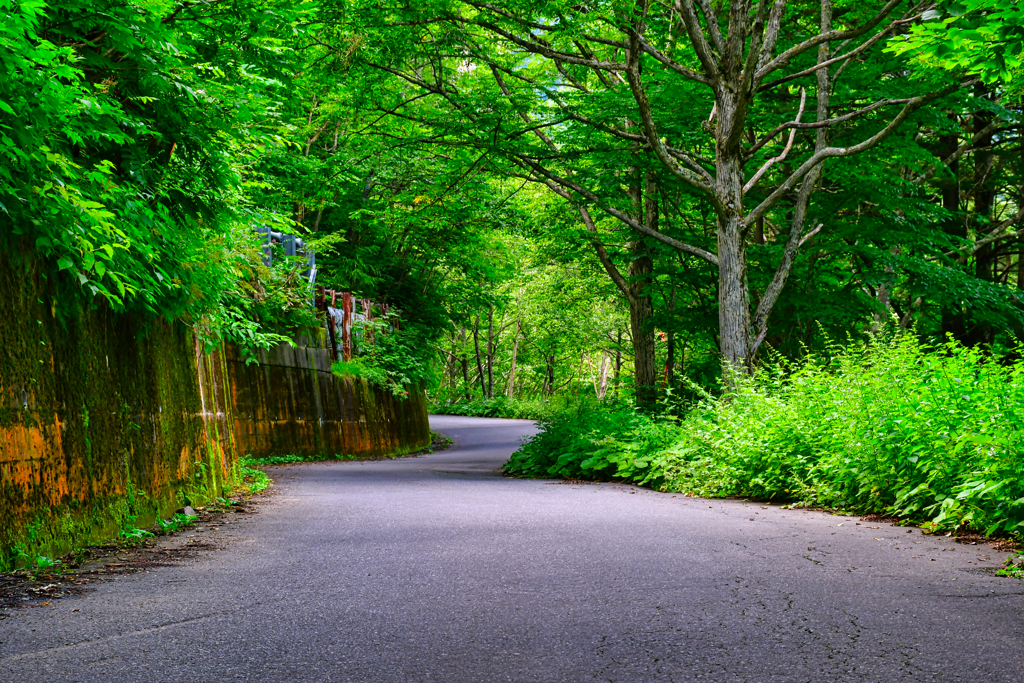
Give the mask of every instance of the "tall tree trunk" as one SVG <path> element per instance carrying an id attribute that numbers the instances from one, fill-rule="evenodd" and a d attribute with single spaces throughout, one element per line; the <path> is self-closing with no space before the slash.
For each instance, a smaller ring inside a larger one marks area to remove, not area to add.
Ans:
<path id="1" fill-rule="evenodd" d="M 602 350 L 601 355 L 601 362 L 598 380 L 597 393 L 597 398 L 602 401 L 607 394 L 608 386 L 608 378 L 611 361 L 609 354 Z"/>
<path id="2" fill-rule="evenodd" d="M 622 327 L 616 327 L 616 335 L 615 357 L 613 381 L 613 398 L 617 398 L 620 384 L 620 377 L 622 362 L 621 344 L 622 344 Z"/>
<path id="3" fill-rule="evenodd" d="M 463 378 L 463 389 L 465 397 L 467 401 L 471 400 L 470 389 L 469 390 L 470 384 L 468 368 L 468 359 L 465 352 L 466 339 L 466 330 L 463 326 L 461 329 L 461 346 L 462 350 L 461 357 L 461 366 Z"/>
<path id="4" fill-rule="evenodd" d="M 952 179 L 943 181 L 941 185 L 942 201 L 943 208 L 951 214 L 943 223 L 943 231 L 961 240 L 967 237 L 966 226 L 958 214 L 960 206 L 960 181 L 959 177 L 960 167 L 959 160 L 955 160 L 948 166 Z M 951 308 L 946 308 L 942 311 L 941 322 L 943 334 L 951 334 L 955 339 L 967 343 L 967 333 L 964 312 Z M 941 158 L 947 158 L 957 151 L 959 144 L 959 137 L 956 133 L 940 137 Z M 956 123 L 957 118 L 954 113 L 948 116 Z"/>
<path id="5" fill-rule="evenodd" d="M 675 344 L 675 332 L 668 332 L 666 335 L 666 360 L 663 377 L 663 385 L 671 390 L 674 386 Z"/>
<path id="6" fill-rule="evenodd" d="M 743 197 L 744 175 L 743 152 L 741 143 L 746 114 L 746 93 L 735 92 L 733 88 L 719 87 L 716 92 L 716 114 L 718 119 L 715 129 L 716 182 L 715 191 L 720 203 L 717 213 L 717 239 L 719 270 L 717 298 L 719 309 L 719 341 L 723 364 L 723 374 L 727 384 L 733 373 L 746 374 L 749 369 L 750 331 L 750 317 L 743 219 Z M 734 47 L 737 54 L 728 60 L 723 59 L 723 83 L 738 83 L 742 66 L 742 46 Z"/>
<path id="7" fill-rule="evenodd" d="M 489 306 L 488 311 L 488 328 L 487 351 L 486 362 L 487 360 L 487 398 L 493 398 L 493 367 L 495 347 L 493 316 L 493 306 Z"/>
<path id="8" fill-rule="evenodd" d="M 521 323 L 517 321 L 513 342 L 511 357 L 511 362 L 507 388 L 507 396 L 510 400 L 514 398 L 514 394 L 516 367 L 519 335 L 521 327 Z"/>
<path id="9" fill-rule="evenodd" d="M 987 230 L 995 200 L 995 185 L 993 174 L 995 155 L 988 151 L 976 151 L 974 157 L 975 162 L 974 175 L 974 215 L 976 227 L 976 237 L 982 238 Z M 990 282 L 995 282 L 997 253 L 995 241 L 978 248 L 975 254 L 975 274 L 978 279 Z M 994 329 L 990 324 L 972 324 L 968 337 L 969 343 L 973 345 L 991 345 L 994 340 Z M 989 111 L 977 111 L 973 117 L 974 129 L 976 133 L 985 128 L 993 119 Z M 993 137 L 991 133 L 976 141 L 977 146 L 983 149 L 991 146 Z"/>
<path id="10" fill-rule="evenodd" d="M 640 238 L 629 243 L 628 247 L 632 258 L 628 270 L 630 322 L 634 351 L 634 379 L 636 402 L 639 407 L 651 406 L 655 402 L 657 377 L 655 331 L 648 321 L 653 315 L 653 300 L 648 290 L 653 269 L 653 262 L 648 245 Z M 634 215 L 650 228 L 657 230 L 659 210 L 657 199 L 657 189 L 652 172 L 644 178 L 637 169 L 633 169 L 633 182 L 628 192 L 633 204 Z"/>
<path id="11" fill-rule="evenodd" d="M 663 385 L 670 389 L 674 388 L 675 348 L 675 332 L 669 331 L 666 335 L 667 348 L 666 349 L 666 361 L 663 378 Z M 673 286 L 671 295 L 668 302 L 668 310 L 670 315 L 674 312 L 676 301 L 676 290 Z"/>
<path id="12" fill-rule="evenodd" d="M 481 397 L 484 398 L 487 396 L 486 389 L 485 378 L 479 341 L 479 335 L 480 315 L 478 314 L 474 323 L 473 334 L 476 363 L 478 372 L 478 376 L 481 388 Z"/>
<path id="13" fill-rule="evenodd" d="M 719 219 L 717 233 L 719 268 L 718 290 L 720 351 L 723 359 L 723 372 L 728 385 L 732 373 L 743 375 L 749 371 L 750 318 L 745 247 L 743 235 L 742 216 L 737 212 Z"/>
<path id="14" fill-rule="evenodd" d="M 453 332 L 451 339 L 452 351 L 446 351 L 447 356 L 446 371 L 448 386 L 449 395 L 454 391 L 457 384 L 458 370 L 458 361 L 454 349 L 457 340 Z"/>
<path id="15" fill-rule="evenodd" d="M 554 392 L 555 358 L 555 354 L 550 354 L 545 356 L 545 366 L 544 387 L 543 391 L 545 396 L 551 396 Z"/>

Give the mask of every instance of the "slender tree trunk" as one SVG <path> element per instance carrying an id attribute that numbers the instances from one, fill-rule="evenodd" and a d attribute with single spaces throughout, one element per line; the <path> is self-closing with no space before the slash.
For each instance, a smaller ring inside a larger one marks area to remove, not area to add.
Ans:
<path id="1" fill-rule="evenodd" d="M 1018 289 L 1024 289 L 1024 247 L 1017 253 L 1017 270 L 1016 285 Z M 1017 200 L 1019 206 L 1024 206 L 1024 188 Z M 1018 139 L 1021 139 L 1021 135 L 1024 134 L 1024 125 L 1018 128 Z M 1021 146 L 1020 153 L 1024 158 L 1024 146 Z"/>
<path id="2" fill-rule="evenodd" d="M 510 400 L 514 398 L 515 379 L 517 358 L 518 344 L 521 323 L 517 321 L 516 328 L 513 340 L 510 369 L 507 390 L 507 396 Z"/>
<path id="3" fill-rule="evenodd" d="M 952 178 L 942 183 L 941 187 L 943 208 L 951 215 L 944 222 L 943 226 L 944 232 L 956 238 L 965 239 L 967 235 L 966 227 L 962 219 L 958 214 L 960 206 L 960 186 L 959 179 L 960 167 L 959 160 L 955 160 L 948 166 Z M 964 343 L 968 342 L 964 312 L 957 309 L 947 308 L 942 311 L 941 322 L 943 334 L 950 334 L 956 339 Z M 940 140 L 940 158 L 946 158 L 954 154 L 959 146 L 959 136 L 955 134 L 943 136 Z M 954 113 L 948 116 L 956 123 L 957 118 Z"/>
<path id="4" fill-rule="evenodd" d="M 551 396 L 554 392 L 555 370 L 555 354 L 550 354 L 545 357 L 545 367 L 544 394 L 547 396 Z"/>
<path id="5" fill-rule="evenodd" d="M 481 390 L 481 397 L 483 398 L 487 396 L 484 371 L 479 341 L 479 333 L 480 317 L 478 313 L 474 324 L 473 333 L 476 363 Z"/>
<path id="6" fill-rule="evenodd" d="M 749 369 L 749 354 L 750 322 L 745 249 L 742 233 L 742 218 L 737 214 L 720 220 L 718 230 L 719 281 L 718 286 L 720 349 L 723 359 L 723 370 L 727 375 L 725 380 L 729 382 L 728 373 L 746 374 Z"/>
<path id="7" fill-rule="evenodd" d="M 453 333 L 451 338 L 452 350 L 447 352 L 446 374 L 448 383 L 448 388 L 449 396 L 455 389 L 457 383 L 458 361 L 454 349 L 457 339 Z"/>
<path id="8" fill-rule="evenodd" d="M 493 316 L 493 306 L 489 306 L 488 311 L 488 328 L 487 351 L 487 398 L 493 398 L 493 367 L 495 348 Z"/>
<path id="9" fill-rule="evenodd" d="M 466 338 L 466 331 L 464 327 L 461 330 L 461 346 L 462 350 L 461 355 L 461 365 L 463 380 L 463 389 L 465 397 L 467 401 L 471 400 L 470 389 L 469 390 L 470 384 L 468 366 L 468 360 L 465 352 Z"/>
<path id="10" fill-rule="evenodd" d="M 995 201 L 995 184 L 993 174 L 995 155 L 988 151 L 977 151 L 974 156 L 975 162 L 974 203 L 976 228 L 976 233 L 979 238 L 984 236 Z M 978 279 L 989 282 L 995 281 L 997 257 L 996 243 L 992 242 L 979 248 L 975 254 L 975 274 Z M 969 342 L 973 345 L 991 345 L 994 340 L 994 329 L 990 324 L 973 324 L 968 335 Z M 980 111 L 974 113 L 973 120 L 975 132 L 982 131 L 991 121 L 992 114 L 987 111 Z M 993 135 L 989 134 L 978 140 L 977 145 L 983 149 L 991 146 Z"/>
<path id="11" fill-rule="evenodd" d="M 666 360 L 663 377 L 663 385 L 670 389 L 674 387 L 675 344 L 675 332 L 668 332 L 666 335 Z"/>
<path id="12" fill-rule="evenodd" d="M 670 389 L 674 388 L 675 348 L 675 332 L 669 331 L 666 335 L 667 346 L 666 351 L 666 362 L 664 370 L 663 385 Z M 668 302 L 668 310 L 670 315 L 674 312 L 676 301 L 676 290 L 673 286 L 671 295 Z"/>
<path id="13" fill-rule="evenodd" d="M 611 362 L 609 354 L 602 350 L 601 355 L 601 362 L 598 380 L 597 391 L 597 398 L 602 401 L 607 394 L 608 386 L 608 379 Z"/>
<path id="14" fill-rule="evenodd" d="M 622 362 L 621 344 L 622 344 L 622 327 L 616 327 L 616 337 L 615 358 L 613 380 L 613 398 L 617 398 L 620 384 L 620 377 Z"/>

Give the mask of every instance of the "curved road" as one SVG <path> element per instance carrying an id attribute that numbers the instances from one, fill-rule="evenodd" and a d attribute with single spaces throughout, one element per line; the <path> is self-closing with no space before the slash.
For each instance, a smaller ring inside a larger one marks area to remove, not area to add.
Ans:
<path id="1" fill-rule="evenodd" d="M 1022 583 L 984 573 L 1004 556 L 985 546 L 966 546 L 887 525 L 744 502 L 694 499 L 613 484 L 587 485 L 503 479 L 496 470 L 533 426 L 523 421 L 433 417 L 432 426 L 456 440 L 452 450 L 404 460 L 303 465 L 274 469 L 275 491 L 255 517 L 197 534 L 225 546 L 181 565 L 120 577 L 88 593 L 17 613 L 0 622 L 0 681 L 178 681 L 527 682 L 642 681 L 787 682 L 1023 681 Z"/>

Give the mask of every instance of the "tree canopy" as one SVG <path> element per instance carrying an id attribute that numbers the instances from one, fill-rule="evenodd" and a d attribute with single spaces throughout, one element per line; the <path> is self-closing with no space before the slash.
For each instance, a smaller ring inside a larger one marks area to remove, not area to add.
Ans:
<path id="1" fill-rule="evenodd" d="M 438 401 L 563 394 L 632 395 L 642 404 L 714 385 L 722 373 L 748 373 L 766 353 L 789 356 L 893 327 L 938 340 L 948 335 L 999 356 L 1012 353 L 1022 325 L 1020 290 L 1024 285 L 1020 75 L 1024 16 L 1014 0 L 915 3 L 908 0 L 713 0 L 558 2 L 307 0 L 76 0 L 61 2 L 0 0 L 0 223 L 13 252 L 42 259 L 75 302 L 179 320 L 212 345 L 223 339 L 261 346 L 319 324 L 301 262 L 283 259 L 264 266 L 256 232 L 267 227 L 301 235 L 317 253 L 317 284 L 390 305 L 401 312 L 402 362 L 426 366 Z"/>

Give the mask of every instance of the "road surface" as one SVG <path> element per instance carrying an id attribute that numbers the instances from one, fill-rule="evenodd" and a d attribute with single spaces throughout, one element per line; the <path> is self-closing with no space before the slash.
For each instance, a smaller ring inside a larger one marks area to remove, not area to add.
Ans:
<path id="1" fill-rule="evenodd" d="M 1004 555 L 986 546 L 968 546 L 883 524 L 734 500 L 702 500 L 611 484 L 575 484 L 502 478 L 497 469 L 533 427 L 526 421 L 433 417 L 432 427 L 456 440 L 452 449 L 428 456 L 386 461 L 310 464 L 271 469 L 276 485 L 258 515 L 190 534 L 223 546 L 184 563 L 117 578 L 79 596 L 16 611 L 0 623 L 0 681 L 323 681 L 437 683 L 710 681 L 724 683 L 961 681 L 1018 683 L 1024 679 L 1024 583 L 990 575 Z"/>

